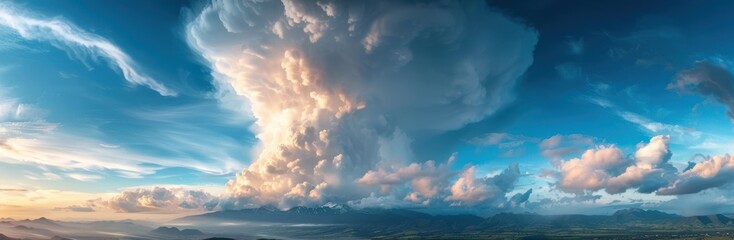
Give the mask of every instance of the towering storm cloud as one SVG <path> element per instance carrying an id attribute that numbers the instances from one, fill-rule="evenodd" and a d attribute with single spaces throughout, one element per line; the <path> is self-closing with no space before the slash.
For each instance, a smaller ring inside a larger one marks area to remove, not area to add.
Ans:
<path id="1" fill-rule="evenodd" d="M 254 205 L 273 204 L 283 207 L 350 201 L 381 194 L 412 202 L 429 203 L 432 198 L 442 202 L 475 202 L 492 196 L 461 195 L 461 183 L 453 184 L 456 179 L 448 168 L 453 161 L 414 159 L 410 143 L 413 136 L 435 134 L 457 129 L 490 116 L 513 100 L 513 87 L 533 61 L 532 53 L 538 37 L 535 30 L 490 8 L 481 2 L 428 2 L 386 1 L 365 3 L 345 1 L 215 1 L 202 8 L 187 26 L 188 41 L 211 65 L 218 82 L 223 101 L 229 101 L 232 93 L 245 98 L 256 121 L 253 128 L 260 142 L 256 158 L 251 164 L 227 184 L 228 193 L 234 200 L 231 204 L 238 207 Z M 473 184 L 474 167 L 469 167 L 459 180 Z M 483 180 L 480 189 L 508 189 Z M 380 173 L 395 179 L 375 179 Z"/>

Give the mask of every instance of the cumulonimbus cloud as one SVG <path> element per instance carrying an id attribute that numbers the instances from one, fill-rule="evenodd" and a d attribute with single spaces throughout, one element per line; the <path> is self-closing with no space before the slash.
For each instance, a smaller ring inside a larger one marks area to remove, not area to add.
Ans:
<path id="1" fill-rule="evenodd" d="M 108 60 L 110 65 L 114 66 L 121 71 L 125 79 L 132 84 L 146 86 L 164 96 L 174 96 L 178 94 L 150 77 L 142 73 L 137 65 L 130 57 L 117 46 L 108 40 L 100 36 L 86 32 L 73 24 L 63 19 L 59 18 L 45 19 L 23 11 L 5 1 L 0 4 L 0 25 L 15 30 L 22 38 L 29 39 L 48 41 L 59 47 L 63 46 L 71 51 L 75 53 L 86 53 L 102 57 Z"/>
<path id="2" fill-rule="evenodd" d="M 375 199 L 395 193 L 383 193 L 384 184 L 366 184 L 371 175 L 379 173 L 380 166 L 406 166 L 417 171 L 414 175 L 384 173 L 401 181 L 407 175 L 411 195 L 391 198 L 423 202 L 436 191 L 448 192 L 448 188 L 441 189 L 423 188 L 431 179 L 413 181 L 445 163 L 383 155 L 381 149 L 407 146 L 402 152 L 411 152 L 409 142 L 388 146 L 383 145 L 399 133 L 405 133 L 405 142 L 420 133 L 439 133 L 457 129 L 490 116 L 514 99 L 513 90 L 516 82 L 533 61 L 532 55 L 538 36 L 536 31 L 492 9 L 481 2 L 441 2 L 379 1 L 370 3 L 350 1 L 285 1 L 214 1 L 206 6 L 191 20 L 186 29 L 189 43 L 210 63 L 222 91 L 230 91 L 247 99 L 256 122 L 254 129 L 260 142 L 257 159 L 227 184 L 229 194 L 237 205 L 275 204 L 282 207 L 353 201 L 369 197 Z"/>

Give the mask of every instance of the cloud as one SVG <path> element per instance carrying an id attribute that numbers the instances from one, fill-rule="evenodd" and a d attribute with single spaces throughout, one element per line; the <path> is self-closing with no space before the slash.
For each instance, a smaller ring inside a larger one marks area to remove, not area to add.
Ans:
<path id="1" fill-rule="evenodd" d="M 90 213 L 89 209 L 83 209 L 89 207 L 95 207 L 94 202 L 87 200 L 109 196 L 105 193 L 91 193 L 67 191 L 52 189 L 35 188 L 27 187 L 27 191 L 19 192 L 4 192 L 0 191 L 0 197 L 4 203 L 0 205 L 0 211 L 4 216 L 11 217 L 18 219 L 33 218 L 44 216 L 51 218 L 57 218 L 68 217 L 72 215 Z"/>
<path id="2" fill-rule="evenodd" d="M 570 54 L 575 55 L 579 55 L 583 54 L 585 46 L 583 38 L 577 38 L 577 39 L 569 37 L 568 41 L 566 43 L 568 46 L 568 50 Z"/>
<path id="3" fill-rule="evenodd" d="M 621 150 L 615 146 L 611 145 L 609 146 L 600 146 L 594 149 L 590 149 L 585 151 L 580 158 L 576 158 L 562 162 L 559 167 L 560 173 L 560 179 L 556 186 L 560 189 L 566 192 L 578 194 L 582 194 L 586 191 L 594 191 L 605 188 L 609 178 L 615 175 L 615 172 L 619 172 L 624 166 L 628 164 L 629 160 L 625 158 Z"/>
<path id="4" fill-rule="evenodd" d="M 635 113 L 624 111 L 620 111 L 616 113 L 625 120 L 638 125 L 641 129 L 647 132 L 655 134 L 673 134 L 681 136 L 687 135 L 687 136 L 695 138 L 699 138 L 702 133 L 694 129 L 690 128 L 686 128 L 679 125 L 667 124 L 653 121 Z"/>
<path id="5" fill-rule="evenodd" d="M 98 175 L 86 174 L 72 173 L 70 173 L 65 175 L 68 177 L 79 181 L 89 182 L 94 181 L 101 179 L 102 179 L 102 177 Z"/>
<path id="6" fill-rule="evenodd" d="M 671 195 L 690 194 L 697 193 L 710 188 L 719 187 L 732 182 L 734 178 L 734 159 L 731 155 L 727 154 L 726 155 L 709 157 L 703 161 L 697 163 L 691 168 L 681 174 L 678 179 L 669 186 L 661 189 L 656 193 L 662 195 Z"/>
<path id="7" fill-rule="evenodd" d="M 506 133 L 489 133 L 482 136 L 476 137 L 469 140 L 468 139 L 468 143 L 479 146 L 492 146 L 496 145 L 500 148 L 511 148 L 516 147 L 530 141 L 537 141 L 536 139 L 519 135 L 514 135 Z"/>
<path id="8" fill-rule="evenodd" d="M 645 132 L 655 135 L 670 135 L 677 136 L 678 139 L 697 139 L 701 137 L 703 133 L 695 129 L 685 127 L 675 124 L 670 124 L 657 122 L 638 114 L 623 109 L 617 106 L 606 99 L 594 97 L 589 97 L 587 100 L 601 107 L 613 110 L 614 114 L 629 122 L 634 124 Z"/>
<path id="9" fill-rule="evenodd" d="M 422 164 L 415 163 L 402 167 L 393 167 L 389 170 L 380 167 L 378 170 L 370 170 L 356 182 L 365 185 L 376 185 L 380 186 L 383 193 L 390 193 L 394 187 L 399 187 L 410 181 L 410 188 L 409 193 L 405 195 L 404 200 L 425 205 L 430 204 L 430 201 L 438 195 L 440 191 L 447 186 L 449 178 L 455 175 L 449 168 L 454 161 L 455 155 L 444 164 L 435 165 L 434 161 L 430 160 Z"/>
<path id="10" fill-rule="evenodd" d="M 559 169 L 557 187 L 566 192 L 581 195 L 603 189 L 608 193 L 613 194 L 623 193 L 630 188 L 636 188 L 638 192 L 645 193 L 653 192 L 673 181 L 678 170 L 668 163 L 672 155 L 669 149 L 669 136 L 654 136 L 647 144 L 640 144 L 632 159 L 628 159 L 620 149 L 613 145 L 603 146 L 588 150 L 579 158 L 563 161 L 558 165 Z"/>
<path id="11" fill-rule="evenodd" d="M 472 205 L 485 200 L 493 196 L 496 193 L 480 179 L 476 179 L 475 172 L 476 167 L 472 166 L 467 169 L 461 174 L 459 179 L 451 186 L 451 195 L 445 198 L 448 201 L 453 201 L 457 205 L 465 204 Z"/>
<path id="12" fill-rule="evenodd" d="M 680 92 L 698 94 L 705 97 L 709 97 L 723 104 L 727 107 L 727 116 L 734 122 L 734 76 L 729 68 L 722 64 L 717 64 L 706 60 L 697 62 L 693 68 L 679 72 L 675 77 L 675 81 L 669 84 L 667 88 L 676 90 Z"/>
<path id="13" fill-rule="evenodd" d="M 524 153 L 526 149 L 524 145 L 528 142 L 537 142 L 538 139 L 530 137 L 519 135 L 514 135 L 506 133 L 489 133 L 484 135 L 467 140 L 468 143 L 474 145 L 482 147 L 492 146 L 496 146 L 503 151 L 503 156 L 508 157 L 520 155 Z"/>
<path id="14" fill-rule="evenodd" d="M 722 186 L 718 188 L 712 188 L 704 190 L 695 194 L 691 194 L 677 195 L 670 200 L 658 203 L 659 204 L 648 204 L 652 208 L 663 210 L 674 210 L 685 216 L 708 215 L 730 212 L 734 211 L 734 207 L 728 203 L 734 201 L 734 192 L 730 185 L 728 186 Z"/>
<path id="15" fill-rule="evenodd" d="M 576 203 L 591 202 L 595 202 L 600 199 L 601 199 L 602 195 L 585 194 L 583 195 L 575 195 L 571 197 L 564 197 L 558 200 L 557 202 L 562 203 Z"/>
<path id="16" fill-rule="evenodd" d="M 544 173 L 558 181 L 553 185 L 562 191 L 579 195 L 589 194 L 603 189 L 610 194 L 624 193 L 629 189 L 636 189 L 640 194 L 655 193 L 659 195 L 676 195 L 697 193 L 709 189 L 727 185 L 734 176 L 734 159 L 729 155 L 706 157 L 702 162 L 692 163 L 681 173 L 668 162 L 672 156 L 669 146 L 670 136 L 654 136 L 648 143 L 640 143 L 632 158 L 628 159 L 619 148 L 612 145 L 602 146 L 587 150 L 581 157 L 559 162 L 557 172 Z"/>
<path id="17" fill-rule="evenodd" d="M 200 190 L 189 190 L 182 188 L 173 188 L 156 187 L 149 189 L 137 189 L 124 191 L 112 197 L 108 200 L 100 201 L 100 205 L 111 209 L 117 212 L 127 213 L 144 212 L 154 212 L 177 211 L 183 209 L 210 209 L 217 205 L 217 198 L 207 192 Z"/>
<path id="18" fill-rule="evenodd" d="M 74 205 L 70 205 L 72 206 L 55 208 L 54 209 L 54 210 L 61 211 L 82 212 L 95 212 L 95 210 L 93 206 L 88 206 Z"/>
<path id="19" fill-rule="evenodd" d="M 136 63 L 124 52 L 117 46 L 108 40 L 97 35 L 89 33 L 61 18 L 56 18 L 46 19 L 34 16 L 35 14 L 28 13 L 6 2 L 0 3 L 0 25 L 14 30 L 22 37 L 26 39 L 49 41 L 55 46 L 62 47 L 74 54 L 81 55 L 87 54 L 94 56 L 99 56 L 109 61 L 110 65 L 115 66 L 117 70 L 121 71 L 126 80 L 131 84 L 146 86 L 164 96 L 177 96 L 176 92 L 166 87 L 140 71 Z"/>
<path id="20" fill-rule="evenodd" d="M 416 207 L 421 206 L 415 203 L 398 198 L 394 195 L 379 195 L 375 193 L 371 193 L 370 196 L 363 198 L 355 200 L 351 200 L 346 203 L 350 206 L 357 209 L 372 208 L 388 208 L 386 209 L 396 208 Z"/>
<path id="21" fill-rule="evenodd" d="M 638 192 L 645 193 L 653 192 L 666 185 L 671 182 L 677 173 L 677 169 L 672 166 L 668 162 L 672 155 L 669 149 L 669 136 L 656 136 L 651 139 L 649 143 L 640 145 L 634 155 L 635 164 L 627 167 L 623 173 L 610 179 L 606 191 L 611 194 L 621 193 L 626 191 L 629 188 L 638 188 Z"/>
<path id="22" fill-rule="evenodd" d="M 472 206 L 484 203 L 491 205 L 496 205 L 505 201 L 505 195 L 514 188 L 515 183 L 517 182 L 521 175 L 518 164 L 512 163 L 498 175 L 492 177 L 478 178 L 475 177 L 475 167 L 471 166 L 462 172 L 459 179 L 451 186 L 450 191 L 451 194 L 444 199 L 451 202 L 453 206 Z"/>
<path id="23" fill-rule="evenodd" d="M 131 113 L 135 118 L 162 124 L 167 127 L 156 127 L 153 133 L 147 132 L 136 140 L 172 153 L 165 156 L 158 156 L 136 152 L 121 146 L 111 147 L 99 139 L 101 133 L 97 132 L 78 131 L 73 133 L 59 129 L 59 124 L 44 121 L 46 111 L 33 105 L 22 103 L 16 99 L 4 97 L 4 89 L 0 89 L 0 162 L 54 167 L 64 170 L 83 170 L 87 171 L 110 170 L 121 177 L 138 178 L 168 167 L 183 167 L 210 174 L 222 174 L 234 172 L 241 168 L 240 162 L 212 145 L 230 148 L 240 147 L 227 137 L 220 137 L 206 127 L 217 126 L 213 124 L 193 127 L 182 123 L 190 119 L 182 119 L 180 115 L 193 116 L 192 112 L 201 110 L 199 108 L 185 109 L 172 109 L 156 111 L 156 114 L 151 114 L 146 111 Z M 59 180 L 63 178 L 56 173 L 26 173 L 26 178 L 33 180 Z M 82 181 L 93 181 L 102 178 L 98 175 L 71 173 L 67 177 Z M 191 140 L 195 137 L 205 135 L 209 137 L 205 140 Z M 195 155 L 190 152 L 195 152 L 202 155 Z M 206 160 L 215 160 L 216 164 Z M 134 132 L 128 136 L 136 136 Z"/>
<path id="24" fill-rule="evenodd" d="M 409 141 L 412 137 L 432 135 L 458 129 L 492 115 L 514 100 L 514 85 L 533 61 L 532 54 L 538 35 L 536 31 L 490 8 L 481 2 L 416 3 L 407 1 L 381 1 L 368 8 L 359 2 L 320 1 L 316 2 L 288 1 L 248 2 L 213 1 L 202 9 L 186 27 L 189 44 L 211 64 L 220 91 L 221 101 L 226 102 L 235 97 L 246 99 L 256 121 L 253 129 L 260 141 L 254 161 L 226 185 L 234 203 L 245 205 L 275 204 L 281 207 L 352 201 L 372 196 L 379 186 L 359 183 L 369 172 L 380 174 L 380 166 L 404 166 L 425 171 L 442 164 L 384 156 L 379 150 L 390 149 L 382 144 L 405 141 L 395 146 L 405 146 L 400 156 L 412 156 Z M 434 189 L 420 187 L 424 183 L 384 169 L 387 176 L 411 182 L 415 195 L 394 199 L 418 200 L 432 194 Z M 417 179 L 424 175 L 417 174 L 410 176 Z"/>
<path id="25" fill-rule="evenodd" d="M 578 79 L 583 76 L 583 70 L 579 64 L 572 62 L 567 62 L 555 66 L 554 70 L 555 69 L 559 75 L 563 80 L 573 80 Z"/>
<path id="26" fill-rule="evenodd" d="M 517 193 L 511 197 L 508 201 L 501 206 L 501 207 L 508 208 L 515 208 L 523 206 L 528 202 L 529 198 L 532 193 L 532 189 L 528 189 L 526 192 L 522 193 Z"/>
<path id="27" fill-rule="evenodd" d="M 33 180 L 46 180 L 53 181 L 60 180 L 63 178 L 59 175 L 51 172 L 45 172 L 41 174 L 39 174 L 32 172 L 26 172 L 28 173 L 24 176 L 28 179 Z"/>
<path id="28" fill-rule="evenodd" d="M 17 188 L 0 188 L 0 192 L 25 192 L 29 191 L 27 189 Z"/>
<path id="29" fill-rule="evenodd" d="M 575 134 L 565 135 L 557 134 L 541 141 L 539 145 L 541 149 L 541 155 L 547 158 L 554 159 L 560 159 L 569 155 L 578 153 L 583 149 L 587 148 L 594 144 L 594 138 L 587 136 L 579 134 Z"/>

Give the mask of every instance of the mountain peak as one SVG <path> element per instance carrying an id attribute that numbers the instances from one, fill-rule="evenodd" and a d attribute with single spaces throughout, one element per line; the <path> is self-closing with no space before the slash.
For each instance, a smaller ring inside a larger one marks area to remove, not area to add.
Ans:
<path id="1" fill-rule="evenodd" d="M 32 220 L 27 219 L 23 221 L 37 224 L 52 225 L 56 225 L 58 224 L 54 221 L 44 217 L 40 217 L 40 218 Z"/>
<path id="2" fill-rule="evenodd" d="M 349 211 L 353 210 L 352 208 L 347 205 L 343 204 L 339 204 L 331 202 L 325 204 L 321 207 L 328 208 L 333 210 L 337 210 L 343 213 Z"/>
<path id="3" fill-rule="evenodd" d="M 259 209 L 272 212 L 276 212 L 281 211 L 281 210 L 273 205 L 263 205 L 265 206 L 261 206 Z"/>
<path id="4" fill-rule="evenodd" d="M 328 202 L 321 206 L 323 207 L 335 209 L 341 209 L 349 207 L 347 206 L 342 204 L 338 204 L 333 202 Z"/>
<path id="5" fill-rule="evenodd" d="M 11 238 L 5 235 L 1 234 L 0 235 L 0 240 L 15 240 L 15 238 Z"/>
<path id="6" fill-rule="evenodd" d="M 617 210 L 612 216 L 617 218 L 619 220 L 633 221 L 636 220 L 653 220 L 668 219 L 672 218 L 679 217 L 678 215 L 672 214 L 667 213 L 656 210 L 646 210 L 639 208 L 631 208 L 627 209 Z"/>

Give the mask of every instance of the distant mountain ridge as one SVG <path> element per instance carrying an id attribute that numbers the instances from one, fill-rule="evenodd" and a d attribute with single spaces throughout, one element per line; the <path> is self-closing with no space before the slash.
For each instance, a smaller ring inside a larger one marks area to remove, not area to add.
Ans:
<path id="1" fill-rule="evenodd" d="M 59 226 L 57 223 L 52 220 L 42 217 L 40 218 L 31 220 L 30 219 L 26 219 L 21 221 L 20 222 L 37 224 L 49 226 Z"/>
<path id="2" fill-rule="evenodd" d="M 3 234 L 0 234 L 0 240 L 16 240 L 16 238 L 11 238 Z"/>
<path id="3" fill-rule="evenodd" d="M 485 231 L 515 229 L 579 228 L 620 227 L 641 227 L 655 225 L 665 228 L 674 228 L 678 227 L 695 228 L 734 226 L 734 220 L 721 214 L 705 216 L 686 217 L 654 210 L 646 210 L 635 208 L 619 210 L 611 215 L 542 215 L 530 213 L 502 213 L 486 218 L 479 217 L 474 215 L 432 215 L 415 211 L 402 209 L 352 209 L 347 206 L 336 205 L 317 207 L 296 207 L 286 210 L 280 210 L 271 206 L 250 209 L 223 211 L 209 213 L 181 218 L 176 222 L 202 222 L 235 221 L 292 224 L 327 224 L 353 226 L 361 228 L 380 227 L 397 230 L 460 231 L 468 230 Z"/>
<path id="4" fill-rule="evenodd" d="M 158 235 L 179 236 L 195 236 L 204 235 L 204 233 L 198 230 L 194 229 L 187 229 L 179 230 L 178 228 L 174 227 L 160 227 L 148 232 L 151 234 Z"/>

